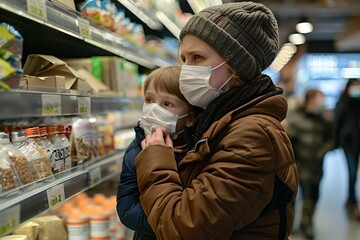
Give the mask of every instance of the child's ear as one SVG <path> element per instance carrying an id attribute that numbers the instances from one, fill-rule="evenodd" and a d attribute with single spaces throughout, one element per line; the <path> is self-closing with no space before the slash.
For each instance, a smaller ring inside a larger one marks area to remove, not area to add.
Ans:
<path id="1" fill-rule="evenodd" d="M 189 115 L 187 119 L 186 125 L 187 127 L 191 127 L 195 125 L 195 119 L 196 121 L 195 114 L 196 113 L 192 112 L 190 113 L 189 114 Z"/>

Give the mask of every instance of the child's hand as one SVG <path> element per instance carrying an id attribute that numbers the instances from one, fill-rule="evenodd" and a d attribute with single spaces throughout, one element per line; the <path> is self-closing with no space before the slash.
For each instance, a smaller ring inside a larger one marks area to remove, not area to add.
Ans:
<path id="1" fill-rule="evenodd" d="M 158 145 L 171 146 L 169 147 L 173 148 L 173 143 L 170 137 L 170 135 L 165 133 L 161 128 L 157 128 L 152 134 L 148 134 L 145 139 L 141 142 L 141 145 L 142 149 L 146 149 L 148 147 L 152 145 Z"/>

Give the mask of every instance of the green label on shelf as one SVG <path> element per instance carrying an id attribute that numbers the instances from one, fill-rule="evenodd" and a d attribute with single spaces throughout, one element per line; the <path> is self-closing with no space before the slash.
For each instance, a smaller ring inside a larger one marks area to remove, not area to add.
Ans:
<path id="1" fill-rule="evenodd" d="M 47 194 L 49 207 L 50 209 L 64 202 L 65 202 L 64 184 L 60 184 L 58 185 L 53 187 L 47 190 Z"/>
<path id="2" fill-rule="evenodd" d="M 91 36 L 91 31 L 90 24 L 88 20 L 80 17 L 77 18 L 78 22 L 79 32 L 81 36 L 85 38 L 89 39 L 93 38 Z"/>
<path id="3" fill-rule="evenodd" d="M 59 95 L 54 95 L 42 94 L 42 115 L 48 116 L 49 115 L 61 115 L 61 96 Z"/>
<path id="4" fill-rule="evenodd" d="M 78 97 L 78 113 L 81 114 L 90 114 L 91 112 L 91 101 L 90 97 Z"/>
<path id="5" fill-rule="evenodd" d="M 101 179 L 101 172 L 99 167 L 97 168 L 96 168 L 90 171 L 90 176 L 91 186 L 98 185 L 96 184 L 100 183 Z"/>
<path id="6" fill-rule="evenodd" d="M 20 205 L 16 205 L 12 207 L 5 210 L 1 212 L 0 213 L 1 218 L 0 219 L 0 236 L 2 236 L 6 235 L 10 233 L 19 225 L 20 221 Z"/>
<path id="7" fill-rule="evenodd" d="M 45 0 L 27 0 L 27 9 L 29 14 L 39 18 L 46 21 L 47 20 L 47 16 Z"/>

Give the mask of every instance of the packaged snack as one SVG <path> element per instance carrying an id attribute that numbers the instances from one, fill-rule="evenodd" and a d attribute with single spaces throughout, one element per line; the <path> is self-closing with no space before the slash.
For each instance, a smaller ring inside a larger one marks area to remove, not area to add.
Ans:
<path id="1" fill-rule="evenodd" d="M 29 162 L 23 154 L 16 146 L 11 143 L 9 138 L 7 134 L 2 132 L 0 132 L 0 146 L 3 150 L 5 154 L 3 156 L 7 158 L 10 163 L 12 164 L 16 171 L 21 181 L 24 185 L 28 184 L 34 181 L 33 177 L 31 173 L 31 167 Z M 7 152 L 7 157 L 6 155 Z"/>
<path id="2" fill-rule="evenodd" d="M 53 172 L 58 173 L 64 170 L 65 169 L 65 165 L 64 150 L 61 139 L 58 132 L 58 127 L 56 126 L 47 126 L 46 128 L 49 139 L 53 142 L 53 147 L 54 163 L 52 166 L 52 168 Z"/>
<path id="3" fill-rule="evenodd" d="M 32 162 L 32 170 L 31 172 L 33 176 L 34 180 L 42 179 L 53 175 L 51 170 L 51 166 L 47 152 L 45 147 L 41 141 L 40 136 L 40 132 L 38 127 L 34 127 L 30 128 L 25 129 L 27 140 L 26 144 L 22 147 L 20 149 L 28 160 Z"/>
<path id="4" fill-rule="evenodd" d="M 114 28 L 114 19 L 115 11 L 114 6 L 111 2 L 110 0 L 103 0 L 101 3 L 100 21 L 102 26 L 109 29 L 109 30 L 113 30 Z"/>
<path id="5" fill-rule="evenodd" d="M 14 61 L 21 61 L 23 48 L 23 39 L 20 33 L 12 26 L 6 23 L 1 23 L 0 26 L 0 57 L 6 60 L 12 59 L 10 60 Z"/>
<path id="6" fill-rule="evenodd" d="M 73 123 L 72 126 L 72 131 L 70 143 L 71 145 L 71 158 L 75 166 L 91 159 L 92 157 L 91 150 L 92 140 L 92 136 L 91 123 L 87 120 L 89 119 L 81 118 L 76 118 Z"/>
<path id="7" fill-rule="evenodd" d="M 86 214 L 82 213 L 73 213 L 75 214 L 71 214 L 66 217 L 66 225 L 68 233 L 68 240 L 88 240 L 90 235 L 90 220 L 88 216 Z"/>
<path id="8" fill-rule="evenodd" d="M 0 146 L 0 195 L 13 189 L 16 189 L 17 187 L 21 186 L 21 182 L 14 167 L 8 159 L 8 152 Z"/>
<path id="9" fill-rule="evenodd" d="M 80 9 L 82 14 L 88 18 L 90 22 L 100 25 L 101 23 L 101 1 L 99 0 L 87 0 L 81 7 Z"/>
<path id="10" fill-rule="evenodd" d="M 66 240 L 68 239 L 66 229 L 62 219 L 56 216 L 52 215 L 50 216 L 46 216 L 40 217 L 33 219 L 33 221 L 39 224 L 40 228 L 38 236 L 38 240 Z"/>
<path id="11" fill-rule="evenodd" d="M 40 137 L 41 141 L 45 148 L 47 153 L 48 157 L 52 170 L 53 174 L 55 174 L 59 172 L 55 170 L 55 153 L 54 149 L 56 148 L 54 145 L 53 141 L 48 137 L 48 135 L 46 127 L 42 126 L 43 127 L 39 127 Z"/>
<path id="12" fill-rule="evenodd" d="M 70 169 L 71 167 L 70 147 L 70 143 L 68 139 L 65 134 L 66 134 L 66 130 L 64 125 L 58 125 L 58 130 L 59 134 L 58 135 L 61 141 L 62 147 L 63 147 L 64 157 L 64 169 Z"/>

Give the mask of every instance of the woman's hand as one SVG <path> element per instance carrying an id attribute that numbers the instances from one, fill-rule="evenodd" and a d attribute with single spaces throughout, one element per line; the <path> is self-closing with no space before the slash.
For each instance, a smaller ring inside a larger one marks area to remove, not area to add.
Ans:
<path id="1" fill-rule="evenodd" d="M 147 135 L 145 139 L 141 142 L 141 145 L 142 149 L 146 149 L 148 147 L 152 145 L 160 145 L 169 146 L 172 148 L 173 148 L 173 144 L 172 139 L 171 139 L 169 134 L 165 133 L 161 128 L 157 128 L 153 133 Z"/>

